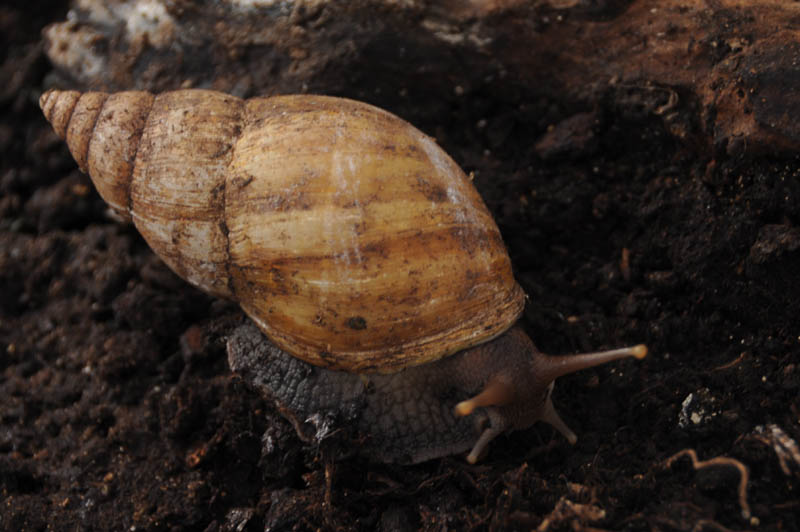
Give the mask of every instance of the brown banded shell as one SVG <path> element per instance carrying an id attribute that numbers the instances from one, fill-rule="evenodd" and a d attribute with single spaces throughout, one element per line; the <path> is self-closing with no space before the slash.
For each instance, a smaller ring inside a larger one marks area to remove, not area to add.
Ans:
<path id="1" fill-rule="evenodd" d="M 153 95 L 144 92 L 96 93 L 49 91 L 40 98 L 41 108 L 82 169 L 90 174 L 100 195 L 119 213 L 131 219 L 151 247 L 178 275 L 211 294 L 232 298 L 279 347 L 312 364 L 358 372 L 391 372 L 433 360 L 496 337 L 515 322 L 524 306 L 524 294 L 512 276 L 511 266 L 499 232 L 481 198 L 464 173 L 434 141 L 398 117 L 367 104 L 333 97 L 300 95 L 244 100 L 212 91 L 185 90 Z"/>

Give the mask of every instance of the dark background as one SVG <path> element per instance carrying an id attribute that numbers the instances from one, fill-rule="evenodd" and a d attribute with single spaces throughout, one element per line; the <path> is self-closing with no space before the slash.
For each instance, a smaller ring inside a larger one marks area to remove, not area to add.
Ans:
<path id="1" fill-rule="evenodd" d="M 784 472 L 766 423 L 778 426 L 789 439 L 800 436 L 799 370 L 800 184 L 795 150 L 750 150 L 720 141 L 713 109 L 687 85 L 610 84 L 565 91 L 556 73 L 507 69 L 496 58 L 513 43 L 513 33 L 495 39 L 496 55 L 446 43 L 420 30 L 424 10 L 399 15 L 391 9 L 373 11 L 330 7 L 293 12 L 296 42 L 255 45 L 234 42 L 249 22 L 240 20 L 215 28 L 228 38 L 212 39 L 206 12 L 192 2 L 172 2 L 174 14 L 210 40 L 182 51 L 129 50 L 111 37 L 95 45 L 114 65 L 102 80 L 85 80 L 53 68 L 44 51 L 41 28 L 66 18 L 67 2 L 14 1 L 0 7 L 1 65 L 0 110 L 0 530 L 94 530 L 433 529 L 654 530 L 797 530 L 799 458 L 787 458 Z M 558 380 L 553 401 L 580 439 L 574 448 L 544 424 L 497 439 L 483 463 L 470 467 L 458 456 L 409 467 L 391 467 L 353 459 L 334 462 L 319 450 L 303 448 L 286 422 L 227 369 L 223 338 L 242 318 L 236 306 L 201 294 L 177 278 L 153 255 L 132 227 L 117 225 L 39 111 L 36 101 L 45 87 L 167 89 L 188 80 L 245 96 L 306 90 L 366 100 L 402 116 L 436 139 L 474 179 L 501 229 L 519 281 L 530 297 L 522 323 L 542 351 L 560 354 L 646 341 L 653 353 L 643 362 L 628 361 Z M 577 26 L 624 17 L 631 2 L 608 2 L 577 10 L 525 12 L 533 32 L 549 35 L 545 16 L 565 16 Z M 686 457 L 666 468 L 665 461 L 683 448 L 695 448 L 701 460 L 726 455 L 749 467 L 748 501 L 759 522 L 743 519 L 736 489 L 740 476 L 731 466 L 694 470 Z M 483 23 L 519 28 L 519 21 L 494 14 Z M 789 87 L 795 71 L 778 70 Z M 482 15 L 473 15 L 459 29 L 473 27 Z M 665 115 L 671 91 L 680 96 Z M 541 57 L 526 48 L 518 57 Z M 746 15 L 730 13 L 726 25 Z M 689 422 L 678 421 L 684 404 Z"/>

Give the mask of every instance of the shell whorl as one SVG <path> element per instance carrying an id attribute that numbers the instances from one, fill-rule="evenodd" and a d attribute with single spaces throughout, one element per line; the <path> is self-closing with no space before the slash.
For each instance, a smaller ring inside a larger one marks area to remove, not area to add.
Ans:
<path id="1" fill-rule="evenodd" d="M 524 307 L 524 295 L 512 276 L 510 261 L 494 221 L 466 175 L 434 141 L 398 117 L 364 103 L 322 96 L 286 96 L 243 100 L 214 91 L 184 90 L 154 95 L 137 91 L 109 94 L 48 91 L 39 103 L 58 134 L 65 138 L 80 168 L 89 173 L 101 196 L 123 216 L 128 215 L 153 250 L 180 276 L 211 294 L 233 298 L 279 347 L 313 364 L 352 371 L 390 372 L 421 364 L 498 336 L 514 323 Z"/>
<path id="2" fill-rule="evenodd" d="M 66 141 L 71 153 L 82 171 L 90 175 L 101 197 L 123 218 L 130 219 L 130 193 L 131 175 L 137 149 L 154 97 L 147 92 L 127 92 L 112 94 L 97 92 L 80 93 L 75 91 L 61 91 L 49 90 L 41 96 L 40 105 L 46 117 L 52 124 L 56 133 Z"/>
<path id="3" fill-rule="evenodd" d="M 58 135 L 64 138 L 79 167 L 90 176 L 99 194 L 122 218 L 132 220 L 152 249 L 180 276 L 207 292 L 222 297 L 233 297 L 228 270 L 227 238 L 224 223 L 224 190 L 226 169 L 231 157 L 230 148 L 235 141 L 235 132 L 241 130 L 242 99 L 210 91 L 176 91 L 155 96 L 147 92 L 129 91 L 116 93 L 61 91 L 50 90 L 41 96 L 40 107 Z"/>

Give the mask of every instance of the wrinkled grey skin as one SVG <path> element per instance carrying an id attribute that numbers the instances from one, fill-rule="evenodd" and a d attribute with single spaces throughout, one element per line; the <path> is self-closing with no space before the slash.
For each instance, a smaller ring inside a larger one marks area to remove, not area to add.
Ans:
<path id="1" fill-rule="evenodd" d="M 307 442 L 317 443 L 336 430 L 338 438 L 343 432 L 353 440 L 359 454 L 378 461 L 408 464 L 468 451 L 473 447 L 483 428 L 489 423 L 496 424 L 499 418 L 494 408 L 480 408 L 469 416 L 457 418 L 452 411 L 457 403 L 474 395 L 481 390 L 487 379 L 485 365 L 497 360 L 498 350 L 506 351 L 503 340 L 490 342 L 497 348 L 487 350 L 484 346 L 467 350 L 436 362 L 408 369 L 396 374 L 364 376 L 314 367 L 291 356 L 273 345 L 254 325 L 248 324 L 237 329 L 228 340 L 229 366 L 276 404 L 281 411 L 294 425 L 300 437 Z"/>

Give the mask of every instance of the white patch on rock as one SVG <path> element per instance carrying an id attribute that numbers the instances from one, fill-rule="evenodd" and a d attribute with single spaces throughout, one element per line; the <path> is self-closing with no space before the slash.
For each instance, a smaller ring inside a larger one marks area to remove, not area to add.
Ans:
<path id="1" fill-rule="evenodd" d="M 679 427 L 683 429 L 694 427 L 698 427 L 707 423 L 720 414 L 716 399 L 708 388 L 701 388 L 694 393 L 690 393 L 682 402 L 678 422 Z"/>
<path id="2" fill-rule="evenodd" d="M 47 43 L 46 53 L 53 63 L 66 71 L 70 72 L 79 80 L 91 80 L 104 79 L 107 68 L 107 57 L 95 51 L 94 44 L 103 40 L 103 36 L 90 28 L 79 24 L 72 19 L 66 22 L 52 25 L 47 27 L 44 31 Z"/>
<path id="3" fill-rule="evenodd" d="M 285 0 L 228 0 L 228 3 L 236 7 L 246 9 L 250 9 L 266 7 L 272 7 L 278 4 L 285 3 L 289 3 Z"/>
<path id="4" fill-rule="evenodd" d="M 175 21 L 168 12 L 163 2 L 159 0 L 131 0 L 111 3 L 101 0 L 78 0 L 77 5 L 78 9 L 87 13 L 90 21 L 95 24 L 108 26 L 125 25 L 127 41 L 138 42 L 145 40 L 155 48 L 162 48 L 167 46 L 172 42 L 175 31 Z M 67 18 L 76 18 L 75 14 L 71 12 Z"/>

